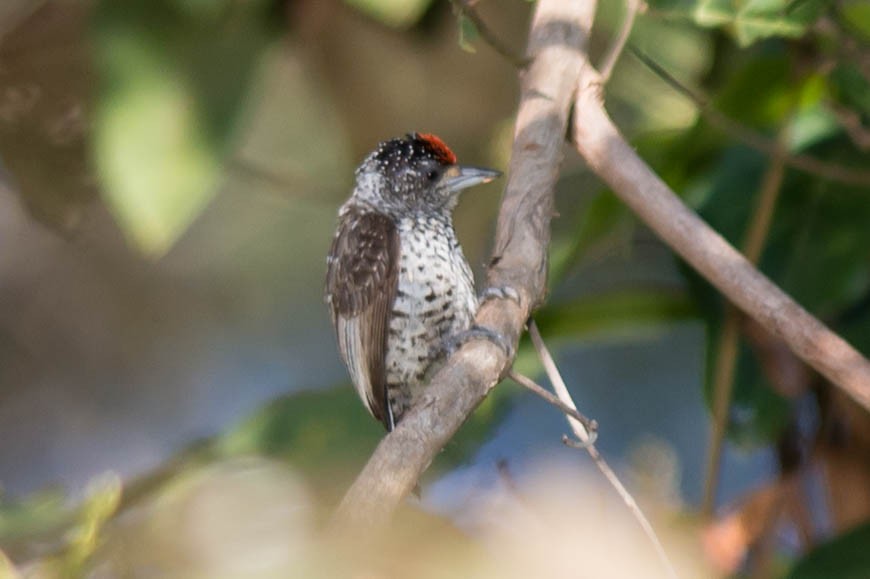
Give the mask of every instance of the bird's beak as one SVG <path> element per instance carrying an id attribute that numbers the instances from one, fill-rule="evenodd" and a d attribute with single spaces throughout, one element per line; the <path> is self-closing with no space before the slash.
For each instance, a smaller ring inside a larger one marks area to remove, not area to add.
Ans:
<path id="1" fill-rule="evenodd" d="M 458 192 L 464 189 L 483 183 L 487 183 L 502 175 L 500 171 L 482 168 L 458 166 L 452 166 L 445 172 L 442 180 L 442 184 L 447 191 L 454 192 Z"/>

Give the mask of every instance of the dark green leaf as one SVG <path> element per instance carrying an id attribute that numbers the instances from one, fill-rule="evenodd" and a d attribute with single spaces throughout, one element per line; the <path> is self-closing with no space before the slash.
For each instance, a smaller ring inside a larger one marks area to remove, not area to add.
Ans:
<path id="1" fill-rule="evenodd" d="M 715 102 L 715 107 L 731 118 L 758 128 L 772 128 L 780 126 L 792 112 L 797 101 L 800 86 L 793 79 L 789 54 L 784 50 L 761 55 L 746 61 L 730 75 L 727 84 L 721 88 Z"/>
<path id="2" fill-rule="evenodd" d="M 458 42 L 460 47 L 466 52 L 475 53 L 476 49 L 473 43 L 479 38 L 479 32 L 473 21 L 464 14 L 460 14 L 458 19 L 459 23 L 459 33 Z"/>
<path id="3" fill-rule="evenodd" d="M 842 104 L 870 117 L 870 82 L 853 63 L 842 63 L 834 69 L 830 76 L 831 85 L 836 95 Z"/>
<path id="4" fill-rule="evenodd" d="M 865 579 L 870 576 L 870 524 L 864 524 L 817 547 L 799 561 L 787 576 L 787 579 Z"/>

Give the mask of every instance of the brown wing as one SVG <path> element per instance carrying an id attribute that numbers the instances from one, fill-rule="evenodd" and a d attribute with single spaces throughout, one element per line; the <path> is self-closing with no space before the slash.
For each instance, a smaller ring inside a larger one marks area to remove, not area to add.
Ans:
<path id="1" fill-rule="evenodd" d="M 328 259 L 326 290 L 327 301 L 330 305 L 340 351 L 358 393 L 374 417 L 383 422 L 388 429 L 392 427 L 385 389 L 385 363 L 388 321 L 398 284 L 399 238 L 393 221 L 384 215 L 352 208 L 342 216 Z"/>

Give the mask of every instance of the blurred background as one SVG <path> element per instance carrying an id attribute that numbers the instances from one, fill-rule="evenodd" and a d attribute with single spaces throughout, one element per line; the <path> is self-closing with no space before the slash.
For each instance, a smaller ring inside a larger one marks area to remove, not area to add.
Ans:
<path id="1" fill-rule="evenodd" d="M 381 140 L 412 131 L 436 132 L 464 163 L 507 168 L 518 92 L 517 68 L 483 40 L 469 9 L 511 50 L 521 55 L 534 2 L 405 0 L 3 0 L 0 17 L 0 576 L 286 576 L 332 576 L 346 572 L 311 556 L 310 537 L 384 434 L 359 403 L 338 356 L 322 297 L 325 261 L 338 207 L 351 192 L 354 166 Z M 870 576 L 870 422 L 867 414 L 802 365 L 780 342 L 738 314 L 639 223 L 566 146 L 552 244 L 549 301 L 535 316 L 582 411 L 600 422 L 599 446 L 657 522 L 686 576 Z M 605 90 L 608 109 L 642 156 L 691 206 L 793 296 L 867 355 L 870 350 L 870 4 L 856 0 L 657 0 L 641 5 L 628 46 Z M 559 443 L 567 427 L 561 414 L 509 382 L 488 399 L 426 474 L 408 526 L 422 530 L 408 540 L 451 549 L 475 537 L 480 550 L 521 540 L 502 533 L 562 516 L 552 527 L 565 557 L 546 559 L 550 576 L 573 576 L 573 552 L 618 552 L 639 531 L 586 456 Z M 456 212 L 456 225 L 467 256 L 481 279 L 504 181 L 468 191 Z M 601 2 L 591 44 L 594 59 L 606 52 L 625 15 L 621 3 Z M 481 554 L 446 558 L 434 548 L 431 565 L 476 576 L 498 575 Z M 658 566 L 640 534 L 633 571 L 606 565 L 589 576 L 636 576 Z M 731 386 L 734 398 L 718 432 L 712 427 L 711 399 Z M 523 343 L 516 368 L 543 380 L 532 350 Z M 544 568 L 532 555 L 510 572 Z"/>

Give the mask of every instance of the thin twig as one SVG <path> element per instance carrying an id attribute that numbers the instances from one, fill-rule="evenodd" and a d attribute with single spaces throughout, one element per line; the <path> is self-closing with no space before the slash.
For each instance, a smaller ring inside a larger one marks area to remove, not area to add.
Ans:
<path id="1" fill-rule="evenodd" d="M 523 69 L 529 64 L 530 60 L 516 52 L 501 41 L 497 35 L 492 32 L 486 23 L 477 12 L 473 2 L 469 0 L 450 0 L 459 14 L 469 19 L 475 27 L 481 38 L 496 52 L 518 69 Z"/>
<path id="2" fill-rule="evenodd" d="M 829 101 L 827 104 L 836 117 L 839 124 L 846 132 L 850 139 L 856 147 L 863 151 L 870 150 L 870 128 L 863 125 L 861 116 L 858 112 L 833 101 Z"/>
<path id="3" fill-rule="evenodd" d="M 629 49 L 639 60 L 676 91 L 686 97 L 697 107 L 700 114 L 709 124 L 750 147 L 768 155 L 775 155 L 779 147 L 776 141 L 726 116 L 711 105 L 708 97 L 689 88 L 684 85 L 660 65 L 636 47 L 630 44 Z M 870 171 L 862 169 L 847 167 L 817 159 L 809 155 L 789 153 L 784 158 L 785 165 L 815 176 L 854 186 L 870 186 Z"/>
<path id="4" fill-rule="evenodd" d="M 540 332 L 534 320 L 530 320 L 528 327 L 528 331 L 534 347 L 540 359 L 548 377 L 558 398 L 564 402 L 568 407 L 577 409 L 565 383 L 560 374 L 554 360 L 542 339 Z M 584 443 L 590 442 L 590 433 L 583 423 L 569 417 L 568 421 L 578 438 Z"/>
<path id="5" fill-rule="evenodd" d="M 585 449 L 592 459 L 596 466 L 615 490 L 635 518 L 654 548 L 663 566 L 670 577 L 677 579 L 678 575 L 653 527 L 633 497 L 594 445 L 589 432 L 582 423 L 568 416 L 568 421 L 576 437 L 582 442 L 578 444 L 565 435 L 562 440 L 566 445 Z M 529 333 L 533 344 L 557 396 L 569 407 L 576 409 L 576 406 L 552 356 L 547 348 L 535 323 L 532 320 L 529 324 Z"/>
<path id="6" fill-rule="evenodd" d="M 716 353 L 716 360 L 713 375 L 713 423 L 706 471 L 704 493 L 701 512 L 705 516 L 711 516 L 715 507 L 723 446 L 727 428 L 733 394 L 734 376 L 737 363 L 741 313 L 728 303 L 725 313 Z M 763 251 L 784 177 L 785 146 L 788 128 L 783 128 L 778 139 L 779 146 L 762 180 L 755 209 L 744 240 L 742 251 L 750 263 L 757 264 Z"/>
<path id="7" fill-rule="evenodd" d="M 603 59 L 599 69 L 603 85 L 606 84 L 610 78 L 617 62 L 630 36 L 632 30 L 639 5 L 639 0 L 626 0 L 626 13 L 620 31 Z"/>
<path id="8" fill-rule="evenodd" d="M 556 396 L 526 376 L 511 369 L 508 374 L 509 378 L 538 396 L 561 411 L 568 416 L 580 421 L 588 433 L 590 433 L 592 443 L 597 437 L 598 422 L 593 419 L 590 419 L 575 409 L 565 404 Z"/>
<path id="9" fill-rule="evenodd" d="M 722 452 L 733 392 L 733 387 L 739 341 L 739 310 L 726 303 L 725 313 L 717 344 L 712 379 L 712 431 L 705 472 L 703 497 L 701 511 L 703 516 L 708 517 L 712 514 L 715 506 Z"/>

